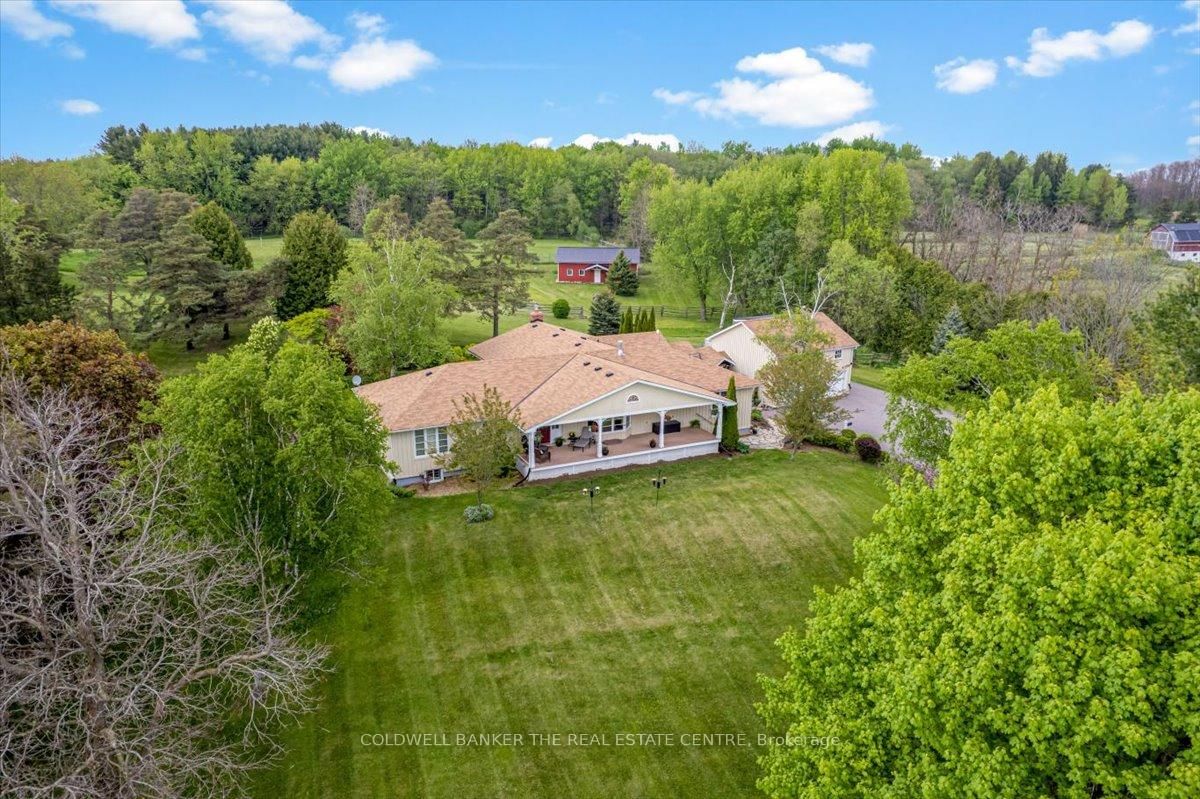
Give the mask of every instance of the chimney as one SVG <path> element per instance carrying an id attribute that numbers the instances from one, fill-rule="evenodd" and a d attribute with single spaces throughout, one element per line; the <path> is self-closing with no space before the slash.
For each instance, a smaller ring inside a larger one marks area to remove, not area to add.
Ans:
<path id="1" fill-rule="evenodd" d="M 540 310 L 539 306 L 535 304 L 530 312 L 530 322 L 533 323 L 542 322 L 544 319 L 544 314 L 542 310 Z"/>
<path id="2" fill-rule="evenodd" d="M 623 358 L 625 354 L 623 344 L 623 340 L 618 340 L 616 343 L 617 352 L 617 356 Z"/>

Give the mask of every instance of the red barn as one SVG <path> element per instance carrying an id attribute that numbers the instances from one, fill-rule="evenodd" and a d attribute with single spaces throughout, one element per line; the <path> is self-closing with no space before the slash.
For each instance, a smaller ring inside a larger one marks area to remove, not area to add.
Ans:
<path id="1" fill-rule="evenodd" d="M 607 247 L 557 247 L 556 260 L 558 269 L 557 282 L 593 283 L 601 284 L 606 282 L 609 269 L 618 253 L 623 252 L 636 273 L 639 269 L 640 253 L 639 248 Z"/>

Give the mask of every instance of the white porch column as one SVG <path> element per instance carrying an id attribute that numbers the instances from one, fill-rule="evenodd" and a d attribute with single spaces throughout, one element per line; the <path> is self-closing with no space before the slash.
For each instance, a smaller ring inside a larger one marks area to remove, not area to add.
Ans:
<path id="1" fill-rule="evenodd" d="M 722 438 L 722 429 L 724 413 L 723 412 L 723 406 L 718 404 L 717 409 L 716 437 L 719 442 Z"/>
<path id="2" fill-rule="evenodd" d="M 527 437 L 528 449 L 528 465 L 530 472 L 534 467 L 536 462 L 535 453 L 535 440 L 537 432 L 536 429 L 534 431 L 529 433 Z"/>
<path id="3" fill-rule="evenodd" d="M 603 456 L 603 445 L 602 441 L 603 435 L 603 418 L 599 418 L 597 421 L 597 431 L 596 454 L 598 458 Z"/>
<path id="4" fill-rule="evenodd" d="M 665 444 L 665 420 L 666 412 L 663 410 L 659 410 L 659 426 L 658 445 L 659 449 L 663 448 Z"/>

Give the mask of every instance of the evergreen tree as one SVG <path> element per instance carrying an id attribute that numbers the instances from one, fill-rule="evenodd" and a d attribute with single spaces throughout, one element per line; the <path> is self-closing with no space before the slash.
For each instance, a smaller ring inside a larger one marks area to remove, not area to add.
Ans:
<path id="1" fill-rule="evenodd" d="M 449 204 L 444 198 L 436 197 L 429 204 L 425 215 L 417 226 L 418 235 L 431 239 L 439 243 L 444 253 L 452 263 L 461 265 L 465 260 L 469 247 L 466 238 L 456 225 L 454 213 Z"/>
<path id="2" fill-rule="evenodd" d="M 523 217 L 518 211 L 510 209 L 504 211 L 478 235 L 483 242 L 478 265 L 464 271 L 457 284 L 464 301 L 484 319 L 492 322 L 492 336 L 499 335 L 499 317 L 506 313 L 512 314 L 530 301 L 526 267 L 536 261 L 531 249 L 532 242 Z"/>
<path id="3" fill-rule="evenodd" d="M 592 335 L 601 335 L 619 333 L 621 328 L 622 313 L 620 305 L 612 293 L 607 291 L 594 295 L 590 306 L 588 332 Z"/>
<path id="4" fill-rule="evenodd" d="M 210 202 L 191 212 L 191 221 L 193 229 L 210 243 L 209 256 L 233 270 L 249 269 L 253 267 L 253 259 L 238 229 L 225 211 L 216 202 Z"/>
<path id="5" fill-rule="evenodd" d="M 228 279 L 224 265 L 211 256 L 211 243 L 185 220 L 181 220 L 163 237 L 143 284 L 151 295 L 143 306 L 137 332 L 151 339 L 183 333 L 188 351 L 194 349 L 194 338 L 204 335 L 207 326 L 221 319 L 227 308 L 225 297 L 228 286 Z"/>
<path id="6" fill-rule="evenodd" d="M 657 330 L 657 327 L 655 313 L 655 309 L 651 306 L 649 313 L 648 326 L 648 330 L 652 332 Z"/>
<path id="7" fill-rule="evenodd" d="M 738 417 L 737 398 L 735 377 L 731 375 L 727 386 L 726 397 L 734 401 L 734 405 L 722 409 L 722 434 L 720 446 L 723 450 L 730 451 L 736 450 L 739 442 Z"/>
<path id="8" fill-rule="evenodd" d="M 17 324 L 30 321 L 42 321 L 70 315 L 73 289 L 62 284 L 59 272 L 59 260 L 66 244 L 64 240 L 50 233 L 42 220 L 34 218 L 28 207 L 23 212 L 0 192 L 0 203 L 8 203 L 9 217 L 0 221 L 0 325 Z"/>
<path id="9" fill-rule="evenodd" d="M 284 231 L 282 257 L 285 263 L 284 289 L 277 303 L 277 315 L 284 320 L 313 309 L 329 305 L 328 292 L 333 280 L 347 262 L 347 243 L 335 220 L 325 210 L 314 212 L 303 212 L 295 216 Z"/>
<path id="10" fill-rule="evenodd" d="M 618 332 L 624 334 L 634 332 L 632 309 L 627 306 L 621 316 L 620 328 Z"/>
<path id="11" fill-rule="evenodd" d="M 630 262 L 622 249 L 617 255 L 611 264 L 608 276 L 608 281 L 612 291 L 619 296 L 635 296 L 639 286 L 639 279 Z"/>
<path id="12" fill-rule="evenodd" d="M 934 355 L 941 352 L 952 338 L 968 335 L 969 330 L 956 302 L 950 308 L 934 333 L 931 351 Z"/>

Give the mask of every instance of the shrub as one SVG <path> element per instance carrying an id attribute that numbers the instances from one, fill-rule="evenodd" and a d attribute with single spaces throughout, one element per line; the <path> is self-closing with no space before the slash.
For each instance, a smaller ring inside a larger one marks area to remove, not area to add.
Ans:
<path id="1" fill-rule="evenodd" d="M 415 491 L 412 489 L 407 487 L 394 484 L 390 484 L 390 489 L 394 498 L 399 499 L 407 499 L 415 496 Z"/>
<path id="2" fill-rule="evenodd" d="M 702 425 L 698 418 L 693 418 L 689 423 L 689 427 L 694 428 L 698 428 Z"/>
<path id="3" fill-rule="evenodd" d="M 815 446 L 839 449 L 843 451 L 850 451 L 845 448 L 844 440 L 840 433 L 828 430 L 822 430 L 805 437 L 802 442 L 811 444 Z M 850 446 L 853 447 L 853 439 L 851 439 Z"/>
<path id="4" fill-rule="evenodd" d="M 748 454 L 751 450 L 750 445 L 744 442 L 739 441 L 736 447 L 736 451 L 742 454 Z"/>
<path id="5" fill-rule="evenodd" d="M 602 455 L 607 456 L 611 453 L 610 452 L 608 445 L 603 445 L 602 448 Z"/>
<path id="6" fill-rule="evenodd" d="M 758 408 L 753 408 L 751 413 L 751 417 L 752 421 L 760 423 L 764 423 L 766 420 L 764 415 L 762 411 Z"/>
<path id="7" fill-rule="evenodd" d="M 839 432 L 838 437 L 837 448 L 844 452 L 849 452 L 853 451 L 857 435 L 851 428 L 845 428 Z"/>
<path id="8" fill-rule="evenodd" d="M 472 524 L 485 522 L 494 518 L 495 513 L 494 509 L 490 504 L 484 503 L 468 506 L 464 511 L 464 517 L 467 523 Z"/>
<path id="9" fill-rule="evenodd" d="M 869 435 L 861 435 L 855 441 L 855 447 L 861 460 L 868 463 L 877 463 L 882 459 L 883 453 L 881 446 L 875 438 Z"/>
<path id="10" fill-rule="evenodd" d="M 563 446 L 565 439 L 561 436 L 559 436 L 554 439 L 554 443 L 557 448 Z"/>
<path id="11" fill-rule="evenodd" d="M 564 319 L 568 317 L 570 313 L 571 307 L 568 301 L 564 299 L 559 299 L 554 301 L 551 307 L 552 314 L 555 318 Z"/>

